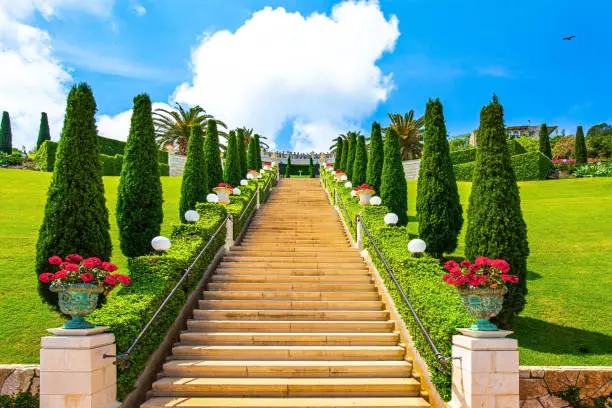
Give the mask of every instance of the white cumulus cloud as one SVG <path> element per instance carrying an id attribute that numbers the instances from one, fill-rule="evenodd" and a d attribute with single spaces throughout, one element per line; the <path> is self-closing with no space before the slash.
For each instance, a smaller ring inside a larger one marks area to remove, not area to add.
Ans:
<path id="1" fill-rule="evenodd" d="M 177 87 L 173 96 L 176 101 L 193 105 L 198 104 L 229 125 L 252 127 L 273 141 L 278 133 L 289 120 L 293 128 L 292 144 L 299 150 L 327 150 L 330 141 L 336 134 L 375 110 L 378 103 L 385 101 L 393 86 L 390 73 L 385 75 L 376 64 L 384 53 L 392 51 L 399 36 L 398 21 L 395 15 L 386 20 L 377 1 L 346 1 L 335 6 L 330 15 L 315 13 L 308 16 L 288 12 L 284 9 L 267 7 L 257 12 L 234 32 L 222 31 L 206 34 L 192 51 L 193 80 Z"/>
<path id="2" fill-rule="evenodd" d="M 126 141 L 129 133 L 130 123 L 132 115 L 132 109 L 113 115 L 99 115 L 97 119 L 97 128 L 100 135 L 105 137 L 119 140 Z M 171 108 L 167 103 L 156 102 L 152 104 L 152 109 L 153 111 L 160 108 L 171 110 Z"/>
<path id="3" fill-rule="evenodd" d="M 11 17 L 20 20 L 30 17 L 36 10 L 46 19 L 58 14 L 63 9 L 69 9 L 86 12 L 102 16 L 110 16 L 113 6 L 115 0 L 0 0 L 0 9 L 2 9 Z"/>

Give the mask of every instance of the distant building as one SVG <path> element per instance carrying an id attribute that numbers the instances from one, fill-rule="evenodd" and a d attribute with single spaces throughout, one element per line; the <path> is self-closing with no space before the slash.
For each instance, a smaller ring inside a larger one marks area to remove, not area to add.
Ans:
<path id="1" fill-rule="evenodd" d="M 533 138 L 539 138 L 540 134 L 540 126 L 534 126 L 524 125 L 522 126 L 510 126 L 506 127 L 507 136 L 510 139 L 518 138 L 524 136 L 529 136 Z M 479 129 L 475 129 L 472 133 L 469 140 L 469 144 L 476 147 L 476 136 Z M 548 136 L 554 132 L 558 132 L 558 126 L 548 126 Z"/>

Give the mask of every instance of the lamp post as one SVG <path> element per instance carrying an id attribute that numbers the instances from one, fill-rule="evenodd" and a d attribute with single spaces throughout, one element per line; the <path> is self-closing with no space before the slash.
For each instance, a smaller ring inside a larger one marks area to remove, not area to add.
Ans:
<path id="1" fill-rule="evenodd" d="M 398 215 L 394 213 L 389 213 L 385 215 L 384 220 L 385 224 L 390 225 L 395 225 L 398 223 L 399 219 Z"/>
<path id="2" fill-rule="evenodd" d="M 412 254 L 413 257 L 419 257 L 422 255 L 426 248 L 426 242 L 421 239 L 414 239 L 408 242 L 408 249 Z"/>
<path id="3" fill-rule="evenodd" d="M 171 242 L 167 237 L 161 236 L 157 236 L 152 239 L 151 244 L 151 245 L 155 251 L 163 252 L 168 250 L 171 246 Z"/>
<path id="4" fill-rule="evenodd" d="M 198 212 L 194 210 L 189 210 L 185 212 L 184 217 L 186 221 L 191 222 L 197 222 L 200 218 L 200 216 Z"/>

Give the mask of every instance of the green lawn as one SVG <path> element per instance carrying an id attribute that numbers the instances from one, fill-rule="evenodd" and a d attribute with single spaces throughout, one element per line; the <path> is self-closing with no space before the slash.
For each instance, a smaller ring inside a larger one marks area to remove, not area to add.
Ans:
<path id="1" fill-rule="evenodd" d="M 521 365 L 612 365 L 612 179 L 592 178 L 523 182 L 519 183 L 523 213 L 527 224 L 529 244 L 531 254 L 528 260 L 529 276 L 527 306 L 515 323 L 516 336 L 519 340 Z M 419 228 L 415 220 L 416 181 L 409 181 L 409 213 L 412 222 L 408 227 L 415 234 Z M 459 182 L 459 189 L 465 217 L 472 183 Z M 466 223 L 455 255 L 463 256 L 463 239 Z"/>
<path id="2" fill-rule="evenodd" d="M 22 170 L 0 169 L 0 349 L 4 350 L 0 355 L 0 364 L 13 363 L 38 363 L 40 337 L 46 333 L 45 329 L 62 325 L 64 321 L 60 315 L 41 302 L 37 292 L 37 282 L 34 275 L 34 258 L 38 227 L 41 225 L 46 194 L 51 174 Z M 119 249 L 118 233 L 114 213 L 119 177 L 104 177 L 107 205 L 110 214 L 111 234 L 113 242 L 113 261 L 119 266 L 120 271 L 127 272 L 127 261 Z M 161 234 L 169 234 L 172 223 L 178 223 L 178 206 L 181 177 L 163 177 L 164 205 L 164 222 Z"/>

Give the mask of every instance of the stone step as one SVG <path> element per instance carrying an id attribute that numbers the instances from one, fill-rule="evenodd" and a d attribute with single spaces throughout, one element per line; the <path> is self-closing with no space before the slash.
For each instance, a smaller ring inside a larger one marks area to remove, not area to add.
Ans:
<path id="1" fill-rule="evenodd" d="M 313 282 L 304 282 L 282 283 L 277 282 L 275 283 L 258 283 L 256 289 L 266 290 L 291 291 L 289 290 L 304 291 L 313 291 L 317 292 L 324 291 L 370 291 L 377 292 L 377 289 L 373 283 L 345 283 Z M 212 282 L 207 284 L 208 290 L 220 290 L 225 291 L 238 290 L 236 291 L 251 290 L 254 288 L 253 283 L 235 282 Z"/>
<path id="2" fill-rule="evenodd" d="M 202 332 L 218 332 L 222 331 L 239 332 L 300 333 L 304 332 L 315 333 L 327 333 L 331 332 L 354 333 L 386 333 L 395 331 L 395 324 L 393 320 L 364 321 L 360 320 L 353 321 L 347 320 L 334 321 L 330 320 L 250 320 L 192 320 L 187 321 L 188 330 Z"/>
<path id="3" fill-rule="evenodd" d="M 334 250 L 324 251 L 316 251 L 311 248 L 306 248 L 309 250 L 301 250 L 297 251 L 293 248 L 284 249 L 278 248 L 277 250 L 255 249 L 249 247 L 237 246 L 231 250 L 231 255 L 242 256 L 265 256 L 269 258 L 278 256 L 285 257 L 298 257 L 316 259 L 332 257 L 348 257 L 357 256 L 360 258 L 359 250 L 355 248 L 344 247 L 340 247 Z"/>
<path id="4" fill-rule="evenodd" d="M 341 292 L 308 292 L 286 291 L 203 291 L 203 299 L 230 299 L 234 300 L 241 299 L 253 299 L 257 300 L 264 299 L 308 300 L 380 300 L 380 296 L 375 292 L 362 292 L 358 291 L 350 292 L 345 291 Z"/>
<path id="5" fill-rule="evenodd" d="M 249 275 L 237 274 L 216 274 L 212 276 L 212 283 L 226 282 L 245 283 L 251 282 L 252 283 L 332 283 L 344 282 L 349 283 L 372 283 L 372 278 L 368 275 L 295 275 L 288 275 L 274 274 L 271 270 L 270 273 L 264 275 L 260 274 Z"/>
<path id="6" fill-rule="evenodd" d="M 220 397 L 193 397 L 189 398 L 177 397 L 156 397 L 149 400 L 140 407 L 145 408 L 165 408 L 169 407 L 182 408 L 426 408 L 430 407 L 429 403 L 419 397 L 321 397 L 317 398 L 309 397 L 281 398 L 242 398 L 230 397 L 226 398 Z"/>
<path id="7" fill-rule="evenodd" d="M 238 300 L 215 300 L 205 299 L 199 301 L 199 308 L 206 310 L 214 310 L 231 309 L 235 310 L 242 309 L 248 309 L 253 310 L 257 309 L 264 310 L 384 310 L 384 304 L 380 301 L 333 300 L 288 300 L 268 299 L 246 300 L 242 299 Z"/>
<path id="8" fill-rule="evenodd" d="M 226 262 L 225 260 L 220 263 L 220 268 L 225 269 L 260 269 L 269 270 L 272 274 L 275 269 L 295 269 L 302 270 L 306 269 L 317 270 L 332 270 L 336 269 L 355 270 L 359 271 L 360 270 L 366 271 L 367 268 L 364 262 L 360 260 L 342 263 L 332 263 L 323 261 L 319 262 L 306 259 L 302 261 L 277 261 L 279 262 L 263 261 L 252 262 L 244 261 L 238 261 Z"/>
<path id="9" fill-rule="evenodd" d="M 266 274 L 299 276 L 316 275 L 348 275 L 371 276 L 366 266 L 364 264 L 361 268 L 357 267 L 353 269 L 344 269 L 340 268 L 336 269 L 312 269 L 286 268 L 282 269 L 270 268 L 261 268 L 238 265 L 226 264 L 222 264 L 216 271 L 217 274 L 229 274 L 252 275 Z"/>
<path id="10" fill-rule="evenodd" d="M 364 265 L 361 257 L 357 254 L 346 256 L 335 256 L 332 254 L 326 257 L 320 257 L 315 260 L 311 258 L 304 257 L 282 256 L 277 256 L 272 259 L 270 257 L 262 256 L 249 256 L 241 254 L 237 255 L 231 254 L 223 258 L 223 263 L 247 263 L 255 265 L 260 265 L 264 266 L 269 265 L 275 265 L 287 263 L 302 264 L 307 268 L 319 267 L 320 264 L 328 264 L 333 265 L 334 268 L 342 268 L 343 265 Z"/>
<path id="11" fill-rule="evenodd" d="M 249 310 L 245 309 L 211 310 L 203 310 L 195 309 L 193 312 L 195 320 L 221 320 L 225 319 L 232 320 L 353 320 L 363 320 L 367 321 L 380 320 L 389 320 L 389 313 L 385 310 L 379 310 L 373 311 L 365 310 L 351 311 L 343 310 Z"/>
<path id="12" fill-rule="evenodd" d="M 326 245 L 322 246 L 314 245 L 285 245 L 281 243 L 252 243 L 248 245 L 241 241 L 241 245 L 234 249 L 237 250 L 244 248 L 253 251 L 280 251 L 281 253 L 292 252 L 298 253 L 305 252 L 316 252 L 321 254 L 325 254 L 329 252 L 334 253 L 343 253 L 346 251 L 359 252 L 357 249 L 347 244 L 337 245 Z"/>
<path id="13" fill-rule="evenodd" d="M 187 331 L 180 334 L 181 344 L 207 344 L 240 345 L 335 345 L 387 346 L 397 345 L 399 341 L 399 334 L 394 332 L 384 333 L 308 333 L 290 332 L 286 333 L 254 332 L 199 332 Z"/>

